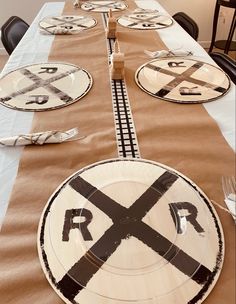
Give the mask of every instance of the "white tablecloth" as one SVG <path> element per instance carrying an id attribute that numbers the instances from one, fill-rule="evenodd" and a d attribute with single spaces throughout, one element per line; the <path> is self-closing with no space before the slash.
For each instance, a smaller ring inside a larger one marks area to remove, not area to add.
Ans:
<path id="1" fill-rule="evenodd" d="M 21 66 L 27 65 L 32 63 L 47 62 L 50 49 L 54 36 L 41 33 L 38 27 L 38 22 L 45 16 L 60 15 L 64 7 L 64 2 L 45 3 L 24 37 L 19 44 L 10 57 L 1 75 L 3 75 Z M 215 101 L 203 104 L 208 112 L 217 123 L 223 135 L 231 147 L 235 150 L 235 86 L 232 84 L 229 92 L 223 97 Z M 2 181 L 0 191 L 0 225 L 4 217 L 7 207 L 10 195 L 17 172 L 18 166 L 22 151 L 22 148 L 5 148 L 0 148 L 0 180 Z M 201 46 L 193 39 L 175 22 L 172 26 L 157 31 L 169 49 L 184 48 L 182 49 L 191 50 L 198 59 L 214 64 L 212 60 Z M 0 118 L 1 122 L 0 137 L 16 135 L 30 132 L 33 117 L 33 113 L 12 110 L 0 105 Z M 136 0 L 137 5 L 142 8 L 155 9 L 167 14 L 163 7 L 154 0 Z"/>
<path id="2" fill-rule="evenodd" d="M 54 36 L 41 34 L 38 25 L 39 21 L 46 16 L 61 14 L 64 7 L 64 2 L 56 2 L 54 3 L 46 3 L 41 9 L 27 32 L 10 57 L 2 72 L 3 75 L 21 66 L 28 65 L 34 63 L 47 62 L 49 53 Z M 11 192 L 17 172 L 19 162 L 23 148 L 9 148 L 5 147 L 0 149 L 0 180 L 2 181 L 0 189 L 0 226 L 2 222 L 6 212 Z M 16 111 L 0 105 L 0 118 L 1 124 L 0 133 L 0 137 L 29 133 L 34 113 L 28 112 Z"/>

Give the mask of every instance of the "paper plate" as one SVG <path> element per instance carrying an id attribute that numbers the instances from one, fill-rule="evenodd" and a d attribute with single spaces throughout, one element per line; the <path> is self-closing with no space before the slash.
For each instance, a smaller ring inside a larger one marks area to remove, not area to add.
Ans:
<path id="1" fill-rule="evenodd" d="M 220 222 L 209 200 L 195 184 L 181 174 L 161 164 L 141 159 L 112 159 L 93 164 L 77 172 L 65 181 L 50 198 L 44 210 L 40 221 L 38 233 L 38 249 L 40 261 L 44 272 L 50 284 L 64 301 L 71 304 L 105 303 L 114 304 L 123 303 L 160 304 L 173 303 L 178 304 L 201 303 L 211 291 L 217 280 L 222 266 L 224 254 L 224 240 Z"/>
<path id="2" fill-rule="evenodd" d="M 125 27 L 136 29 L 146 30 L 155 29 L 159 29 L 164 28 L 169 26 L 173 23 L 172 19 L 168 16 L 163 15 L 158 12 L 159 11 L 153 10 L 146 10 L 136 9 L 135 11 L 129 14 L 121 16 L 121 17 L 117 19 L 119 24 Z"/>
<path id="3" fill-rule="evenodd" d="M 109 12 L 110 8 L 113 11 L 119 11 L 124 10 L 128 7 L 125 2 L 121 1 L 117 1 L 101 0 L 97 0 L 95 1 L 87 1 L 82 3 L 81 6 L 82 9 L 87 11 L 100 12 Z"/>
<path id="4" fill-rule="evenodd" d="M 168 59 L 156 59 L 146 63 L 137 70 L 135 77 L 135 81 L 140 88 L 152 96 L 169 101 L 180 103 L 201 103 L 211 101 L 221 97 L 230 89 L 230 81 L 228 76 L 220 69 L 207 63 L 196 60 L 181 58 L 170 58 Z"/>
<path id="5" fill-rule="evenodd" d="M 97 21 L 93 18 L 89 16 L 55 16 L 53 17 L 47 17 L 40 21 L 39 26 L 46 31 L 52 34 L 75 34 L 84 30 L 94 27 L 97 23 Z"/>
<path id="6" fill-rule="evenodd" d="M 7 74 L 0 79 L 0 103 L 8 107 L 19 110 L 28 111 L 44 111 L 63 107 L 75 102 L 88 93 L 92 85 L 92 77 L 87 71 L 79 67 L 69 64 L 52 62 L 54 63 L 45 63 L 26 66 L 13 71 Z"/>

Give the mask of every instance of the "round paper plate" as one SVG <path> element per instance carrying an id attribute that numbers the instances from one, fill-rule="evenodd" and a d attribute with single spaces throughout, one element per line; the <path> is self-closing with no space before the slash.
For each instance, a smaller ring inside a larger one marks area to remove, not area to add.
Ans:
<path id="1" fill-rule="evenodd" d="M 45 274 L 52 287 L 66 303 L 81 304 L 94 303 L 98 304 L 107 303 L 112 304 L 125 303 L 160 304 L 173 303 L 178 304 L 201 303 L 211 291 L 217 280 L 222 266 L 224 254 L 224 240 L 220 222 L 209 200 L 195 184 L 179 173 L 158 163 L 139 159 L 112 159 L 93 164 L 77 172 L 65 181 L 50 198 L 44 210 L 40 221 L 38 233 L 38 249 L 40 261 Z"/>
<path id="2" fill-rule="evenodd" d="M 47 17 L 40 21 L 39 26 L 46 31 L 52 34 L 75 34 L 84 30 L 94 27 L 97 23 L 97 21 L 93 18 L 89 16 L 55 16 L 53 17 Z"/>
<path id="3" fill-rule="evenodd" d="M 97 1 L 87 1 L 82 3 L 81 6 L 82 9 L 87 11 L 100 12 L 109 12 L 110 8 L 113 11 L 118 11 L 125 10 L 127 7 L 126 3 L 122 1 L 118 1 L 100 0 L 102 1 L 95 0 Z"/>
<path id="4" fill-rule="evenodd" d="M 26 66 L 13 71 L 7 74 L 0 79 L 0 103 L 8 107 L 19 110 L 28 111 L 44 111 L 63 107 L 75 102 L 88 93 L 92 85 L 92 77 L 87 71 L 79 67 L 69 64 L 52 62 L 54 63 L 45 63 Z"/>
<path id="5" fill-rule="evenodd" d="M 118 23 L 123 26 L 129 28 L 145 30 L 156 29 L 164 28 L 169 26 L 173 23 L 172 19 L 168 16 L 161 15 L 158 11 L 154 10 L 142 10 L 138 9 L 133 12 L 127 15 L 124 15 L 119 18 L 118 19 Z"/>
<path id="6" fill-rule="evenodd" d="M 135 81 L 140 88 L 152 96 L 169 101 L 180 103 L 201 103 L 211 101 L 221 97 L 230 89 L 230 81 L 228 76 L 223 71 L 216 67 L 207 63 L 191 59 L 179 58 L 175 58 L 163 59 L 156 59 L 146 63 L 137 70 L 135 77 Z"/>

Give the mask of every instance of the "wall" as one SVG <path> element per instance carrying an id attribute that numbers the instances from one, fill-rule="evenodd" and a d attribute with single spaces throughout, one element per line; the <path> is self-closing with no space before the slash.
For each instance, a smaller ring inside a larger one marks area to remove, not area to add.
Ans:
<path id="1" fill-rule="evenodd" d="M 159 3 L 172 15 L 178 11 L 182 11 L 186 13 L 190 16 L 196 21 L 199 26 L 199 37 L 198 41 L 205 47 L 208 46 L 211 39 L 212 27 L 212 23 L 215 5 L 216 0 L 159 0 Z M 39 10 L 45 2 L 61 2 L 64 0 L 19 0 L 0 0 L 0 27 L 11 15 L 18 15 L 29 23 L 31 23 L 34 18 Z M 226 39 L 227 37 L 228 31 L 232 16 L 232 10 L 225 8 L 221 10 L 221 16 L 218 24 L 217 37 L 219 39 Z M 3 47 L 0 42 L 0 53 L 3 52 Z"/>
<path id="2" fill-rule="evenodd" d="M 208 47 L 211 40 L 212 30 L 212 26 L 214 13 L 216 0 L 158 0 L 159 3 L 172 15 L 177 12 L 183 11 L 196 21 L 199 27 L 199 35 L 198 42 L 204 47 Z M 233 15 L 233 10 L 228 8 L 224 8 L 222 7 L 220 11 L 220 16 L 218 22 L 216 39 L 227 39 L 228 34 L 231 22 Z"/>
<path id="3" fill-rule="evenodd" d="M 45 2 L 61 2 L 64 0 L 0 0 L 0 26 L 11 16 L 16 15 L 20 16 L 23 19 L 29 23 L 31 23 L 34 18 L 39 10 Z"/>
<path id="4" fill-rule="evenodd" d="M 4 22 L 11 16 L 16 15 L 20 17 L 30 24 L 33 20 L 37 14 L 38 12 L 45 2 L 63 2 L 63 0 L 0 0 L 0 28 Z M 5 51 L 1 42 L 0 43 L 0 54 L 5 52 Z"/>

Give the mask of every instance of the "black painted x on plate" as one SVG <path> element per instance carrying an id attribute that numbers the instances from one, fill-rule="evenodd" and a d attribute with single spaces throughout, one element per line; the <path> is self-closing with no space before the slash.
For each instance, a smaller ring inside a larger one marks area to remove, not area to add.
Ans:
<path id="1" fill-rule="evenodd" d="M 176 181 L 178 177 L 170 172 L 166 171 L 135 201 L 131 207 L 125 208 L 103 193 L 79 176 L 71 181 L 69 185 L 112 219 L 113 224 L 109 229 L 105 231 L 103 235 L 86 253 L 79 261 L 75 263 L 59 282 L 56 285 L 57 287 L 67 299 L 73 301 L 75 297 L 88 283 L 93 276 L 100 268 L 117 248 L 123 239 L 127 239 L 132 235 L 141 241 L 167 260 L 174 266 L 183 273 L 199 284 L 203 285 L 211 274 L 211 271 L 184 252 L 159 233 L 143 222 L 142 219 L 172 185 Z M 94 262 L 91 262 L 91 252 L 94 257 Z M 96 257 L 100 257 L 99 261 Z"/>
<path id="2" fill-rule="evenodd" d="M 96 3 L 96 4 L 93 2 L 88 2 L 88 4 L 93 5 L 95 6 L 93 7 L 88 9 L 88 10 L 92 10 L 98 8 L 110 8 L 119 9 L 119 3 L 115 2 L 111 2 L 103 4 Z"/>
<path id="3" fill-rule="evenodd" d="M 220 92 L 222 93 L 226 91 L 226 89 L 222 87 L 203 81 L 199 79 L 195 78 L 192 77 L 192 74 L 202 67 L 205 64 L 202 62 L 196 62 L 196 63 L 184 71 L 183 73 L 179 74 L 174 72 L 154 65 L 150 63 L 145 66 L 146 67 L 153 70 L 164 74 L 167 75 L 175 77 L 175 78 L 165 85 L 162 89 L 155 93 L 156 96 L 163 97 L 168 94 L 171 90 L 178 86 L 178 85 L 184 81 L 187 81 L 196 85 L 199 85 L 204 87 L 209 88 L 215 91 Z"/>
<path id="4" fill-rule="evenodd" d="M 52 85 L 51 83 L 61 79 L 65 77 L 78 71 L 79 71 L 79 68 L 75 68 L 71 70 L 57 75 L 45 80 L 36 75 L 29 70 L 27 69 L 21 69 L 20 72 L 25 76 L 32 80 L 34 83 L 20 90 L 18 90 L 6 97 L 0 98 L 0 102 L 5 102 L 10 100 L 15 97 L 19 96 L 32 91 L 41 87 L 45 88 L 49 91 L 56 95 L 60 98 L 60 100 L 66 103 L 73 100 L 70 96 L 60 90 Z"/>

